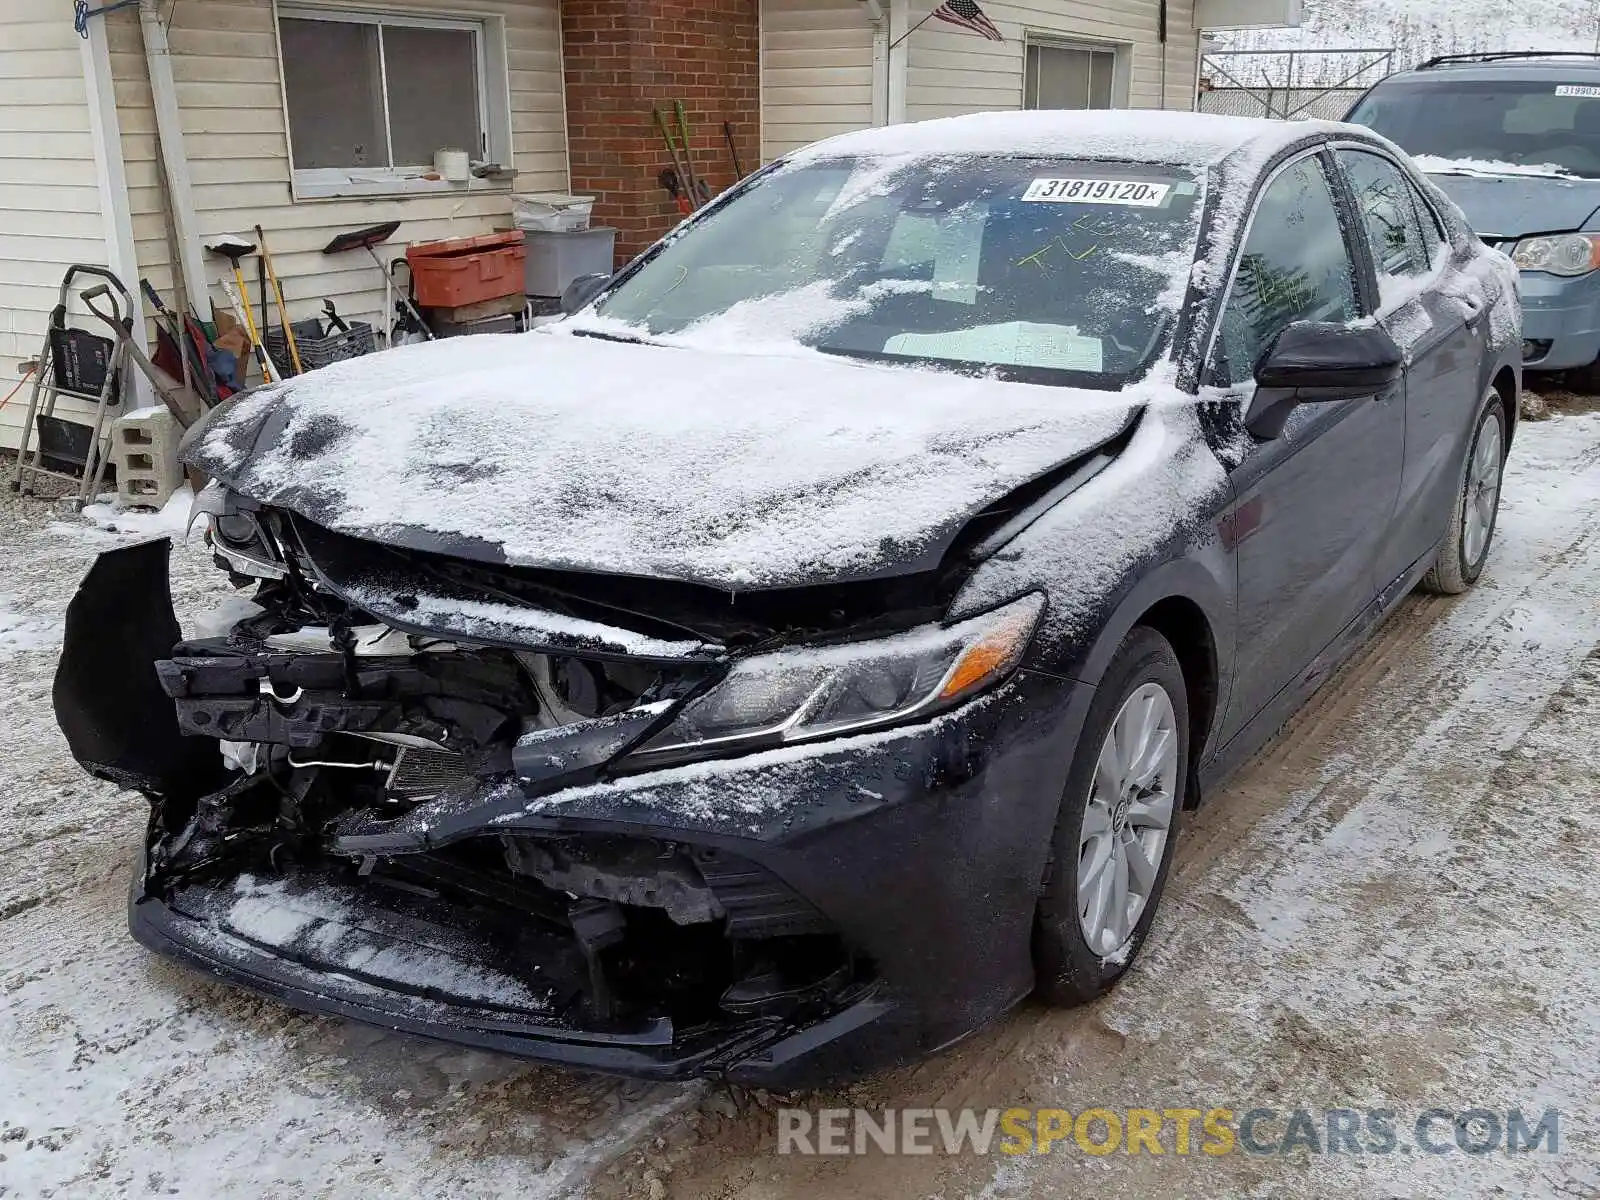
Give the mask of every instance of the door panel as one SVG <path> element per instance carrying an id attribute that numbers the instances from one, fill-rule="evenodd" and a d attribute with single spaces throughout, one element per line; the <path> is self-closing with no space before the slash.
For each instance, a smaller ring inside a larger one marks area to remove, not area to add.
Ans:
<path id="1" fill-rule="evenodd" d="M 1314 658 L 1371 603 L 1379 587 L 1374 567 L 1392 519 L 1402 461 L 1403 389 L 1397 387 L 1376 398 L 1298 407 L 1279 439 L 1261 444 L 1233 474 L 1239 505 L 1234 530 L 1239 578 L 1237 675 L 1229 715 L 1231 729 L 1243 724 L 1284 688 L 1295 682 Z"/>
<path id="2" fill-rule="evenodd" d="M 1376 565 L 1398 498 L 1404 451 L 1404 389 L 1396 387 L 1374 397 L 1336 403 L 1304 404 L 1295 410 L 1279 438 L 1251 444 L 1232 473 L 1237 503 L 1224 528 L 1236 555 L 1238 594 L 1236 673 L 1224 725 L 1224 741 L 1297 680 L 1324 649 L 1374 601 L 1378 588 Z M 1352 322 L 1363 316 L 1351 246 L 1320 158 L 1309 156 L 1290 166 L 1265 188 L 1250 227 L 1225 309 L 1211 376 L 1245 406 L 1253 393 L 1252 366 L 1285 325 L 1304 320 Z"/>
<path id="3" fill-rule="evenodd" d="M 1436 287 L 1437 273 L 1450 249 L 1435 215 L 1400 167 L 1382 155 L 1367 151 L 1339 150 L 1336 157 L 1352 193 L 1370 249 L 1380 291 L 1380 322 L 1408 354 L 1405 395 L 1404 465 L 1395 516 L 1378 556 L 1377 577 L 1382 589 L 1435 548 L 1444 533 L 1454 503 L 1465 439 L 1476 411 L 1482 315 L 1465 320 L 1459 303 L 1444 296 Z"/>
<path id="4" fill-rule="evenodd" d="M 1477 407 L 1481 336 L 1478 328 L 1462 319 L 1459 306 L 1438 294 L 1420 298 L 1380 322 L 1393 334 L 1418 324 L 1427 332 L 1411 345 L 1405 396 L 1405 458 L 1401 490 L 1389 546 L 1380 563 L 1380 587 L 1403 574 L 1415 561 L 1433 552 L 1445 534 L 1460 484 L 1461 464 Z"/>

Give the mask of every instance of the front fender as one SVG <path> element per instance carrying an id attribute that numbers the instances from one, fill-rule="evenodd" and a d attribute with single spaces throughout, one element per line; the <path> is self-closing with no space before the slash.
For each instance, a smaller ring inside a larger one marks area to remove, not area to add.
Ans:
<path id="1" fill-rule="evenodd" d="M 1027 663 L 1031 667 L 1077 681 L 1096 685 L 1128 631 L 1157 604 L 1176 599 L 1193 606 L 1207 625 L 1216 660 L 1216 678 L 1223 686 L 1231 678 L 1236 638 L 1236 559 L 1224 531 L 1234 491 L 1223 467 L 1203 438 L 1193 404 L 1152 408 L 1117 461 L 1056 506 L 974 571 L 952 604 L 952 619 L 970 616 L 1029 590 L 1043 590 L 1050 604 Z"/>
<path id="2" fill-rule="evenodd" d="M 1219 536 L 1207 544 L 1188 547 L 1182 557 L 1169 559 L 1131 579 L 1124 593 L 1108 606 L 1096 636 L 1080 645 L 1062 673 L 1073 680 L 1098 685 L 1117 650 L 1132 629 L 1158 606 L 1174 600 L 1188 603 L 1198 610 L 1208 629 L 1214 656 L 1215 677 L 1222 686 L 1232 677 L 1237 631 L 1235 557 Z M 1227 695 L 1219 695 L 1217 711 L 1223 711 Z"/>

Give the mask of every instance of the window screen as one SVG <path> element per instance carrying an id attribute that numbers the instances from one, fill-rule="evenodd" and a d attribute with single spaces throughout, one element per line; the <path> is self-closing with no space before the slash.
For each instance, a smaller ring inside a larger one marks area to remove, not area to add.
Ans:
<path id="1" fill-rule="evenodd" d="M 390 165 L 386 140 L 378 26 L 316 20 L 284 19 L 280 26 L 285 88 L 296 169 L 336 167 L 382 167 Z"/>
<path id="2" fill-rule="evenodd" d="M 431 164 L 438 148 L 467 150 L 475 159 L 482 156 L 476 42 L 471 31 L 395 26 L 382 30 L 389 80 L 389 107 L 395 165 Z"/>
<path id="3" fill-rule="evenodd" d="M 485 155 L 478 36 L 472 29 L 284 15 L 279 24 L 294 169 L 428 167 L 439 149 L 461 149 L 477 159 Z"/>
<path id="4" fill-rule="evenodd" d="M 1024 107 L 1031 109 L 1105 109 L 1113 107 L 1117 57 L 1114 50 L 1029 44 L 1026 54 L 1024 88 Z"/>

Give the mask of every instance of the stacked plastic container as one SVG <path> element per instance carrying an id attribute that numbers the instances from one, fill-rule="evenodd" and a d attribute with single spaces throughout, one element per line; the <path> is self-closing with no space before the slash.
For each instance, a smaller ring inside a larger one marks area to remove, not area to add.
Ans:
<path id="1" fill-rule="evenodd" d="M 525 245 L 524 290 L 531 297 L 550 299 L 559 297 L 572 280 L 585 274 L 612 273 L 616 230 L 610 227 L 591 227 L 590 222 L 595 197 L 559 193 L 513 195 L 513 218 Z"/>

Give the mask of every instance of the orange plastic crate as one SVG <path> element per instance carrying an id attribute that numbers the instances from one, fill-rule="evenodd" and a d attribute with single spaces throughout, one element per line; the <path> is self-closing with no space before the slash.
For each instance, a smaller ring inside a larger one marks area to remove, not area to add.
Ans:
<path id="1" fill-rule="evenodd" d="M 523 236 L 519 230 L 472 237 L 417 243 L 407 248 L 407 257 L 412 275 L 416 304 L 430 308 L 455 308 L 522 293 L 526 252 Z"/>

